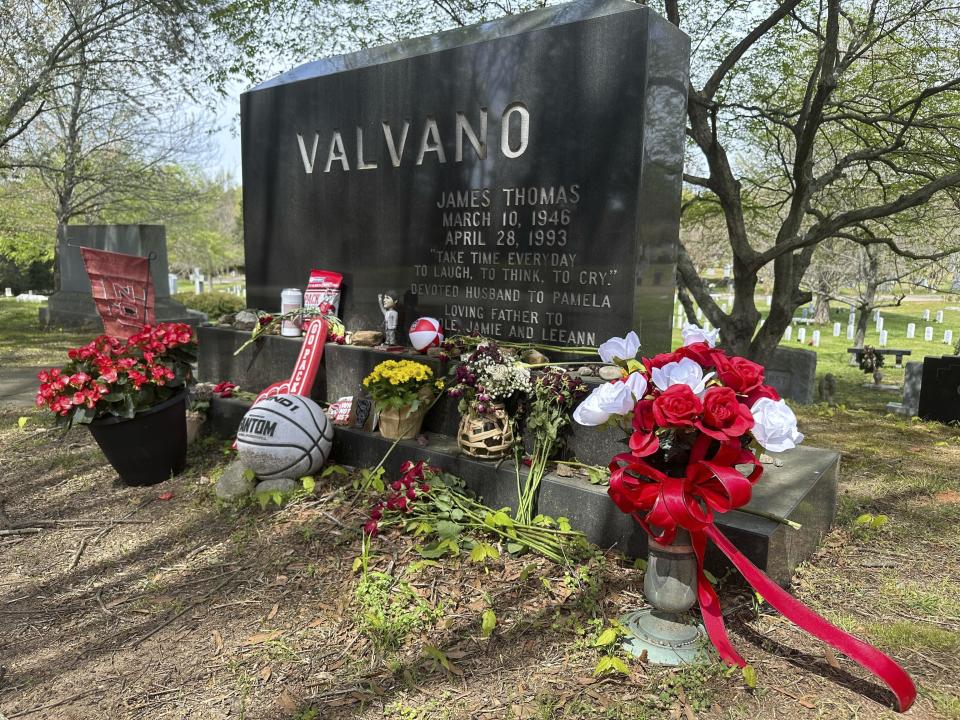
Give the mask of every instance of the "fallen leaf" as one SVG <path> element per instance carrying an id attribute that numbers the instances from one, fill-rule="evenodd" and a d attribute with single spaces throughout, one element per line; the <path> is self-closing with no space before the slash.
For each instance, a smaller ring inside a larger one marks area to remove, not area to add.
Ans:
<path id="1" fill-rule="evenodd" d="M 274 631 L 257 633 L 249 637 L 245 642 L 246 645 L 253 645 L 271 641 L 276 639 L 282 635 L 282 631 Z"/>
<path id="2" fill-rule="evenodd" d="M 277 614 L 279 608 L 279 604 L 275 603 L 267 614 L 266 619 L 267 622 L 271 621 Z"/>
<path id="3" fill-rule="evenodd" d="M 268 665 L 262 668 L 258 673 L 260 677 L 264 682 L 268 682 L 272 674 L 272 667 Z"/>
<path id="4" fill-rule="evenodd" d="M 573 469 L 569 465 L 563 464 L 558 464 L 556 467 L 555 474 L 560 477 L 574 477 L 575 473 Z"/>
<path id="5" fill-rule="evenodd" d="M 320 626 L 324 624 L 325 620 L 323 617 L 317 617 L 309 623 L 308 622 L 307 628 L 315 628 Z"/>
<path id="6" fill-rule="evenodd" d="M 217 630 L 212 630 L 211 636 L 214 642 L 215 648 L 215 654 L 219 655 L 222 651 L 224 646 L 223 639 L 221 633 Z"/>
<path id="7" fill-rule="evenodd" d="M 286 585 L 288 581 L 288 577 L 285 575 L 278 575 L 275 580 L 271 582 L 271 586 L 281 586 Z"/>
<path id="8" fill-rule="evenodd" d="M 824 646 L 824 655 L 827 662 L 832 668 L 836 669 L 840 669 L 840 665 L 832 648 L 828 646 Z"/>
<path id="9" fill-rule="evenodd" d="M 287 714 L 292 715 L 296 714 L 300 708 L 298 702 L 289 691 L 283 690 L 278 698 L 278 702 L 280 706 Z"/>
<path id="10" fill-rule="evenodd" d="M 157 496 L 157 499 L 163 501 L 169 501 L 174 497 L 174 493 L 171 491 L 167 491 Z"/>

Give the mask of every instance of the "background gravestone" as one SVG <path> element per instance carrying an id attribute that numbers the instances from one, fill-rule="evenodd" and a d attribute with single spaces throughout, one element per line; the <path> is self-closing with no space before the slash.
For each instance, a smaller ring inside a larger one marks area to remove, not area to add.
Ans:
<path id="1" fill-rule="evenodd" d="M 804 404 L 813 403 L 816 379 L 817 352 L 798 348 L 787 348 L 782 346 L 775 349 L 765 367 L 765 383 L 774 387 L 781 397 Z"/>
<path id="2" fill-rule="evenodd" d="M 251 307 L 277 309 L 282 288 L 303 287 L 312 266 L 344 273 L 341 314 L 349 331 L 382 326 L 377 294 L 391 289 L 401 295 L 401 331 L 422 314 L 441 318 L 447 331 L 475 331 L 494 337 L 562 345 L 595 345 L 632 328 L 639 332 L 647 353 L 670 349 L 690 42 L 682 32 L 646 7 L 618 0 L 595 0 L 556 6 L 492 22 L 306 64 L 254 88 L 241 97 L 247 292 Z"/>
<path id="3" fill-rule="evenodd" d="M 924 358 L 918 410 L 917 414 L 921 419 L 938 421 L 944 423 L 960 423 L 960 356 L 945 355 L 939 358 L 929 357 Z"/>
<path id="4" fill-rule="evenodd" d="M 919 401 L 922 385 L 923 370 L 924 362 L 913 361 L 905 363 L 903 390 L 901 402 L 891 402 L 886 405 L 886 411 L 908 416 L 914 416 L 918 414 L 919 406 Z"/>
<path id="5" fill-rule="evenodd" d="M 184 305 L 171 299 L 168 275 L 165 229 L 163 225 L 73 225 L 67 227 L 66 237 L 58 242 L 58 260 L 60 275 L 60 289 L 49 298 L 47 308 L 41 308 L 41 323 L 64 327 L 103 327 L 92 298 L 90 282 L 81 257 L 80 246 L 147 257 L 154 253 L 155 257 L 150 263 L 155 295 L 155 314 L 158 322 L 172 321 L 197 323 L 204 315 L 190 312 Z"/>

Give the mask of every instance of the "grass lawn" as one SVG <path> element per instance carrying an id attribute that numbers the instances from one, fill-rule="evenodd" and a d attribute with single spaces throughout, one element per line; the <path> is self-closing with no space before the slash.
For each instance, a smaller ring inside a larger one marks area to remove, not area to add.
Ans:
<path id="1" fill-rule="evenodd" d="M 4 366 L 28 366 L 61 365 L 67 361 L 66 354 L 68 349 L 88 342 L 93 336 L 93 332 L 81 332 L 58 329 L 43 329 L 39 323 L 39 310 L 42 304 L 17 301 L 5 298 L 0 300 L 0 373 Z"/>
<path id="2" fill-rule="evenodd" d="M 84 428 L 56 431 L 43 413 L 0 408 L 0 526 L 36 522 L 40 532 L 0 537 L 0 712 L 7 717 L 261 719 L 529 720 L 534 718 L 626 720 L 824 718 L 894 718 L 887 694 L 854 665 L 755 603 L 751 591 L 733 576 L 720 580 L 720 593 L 733 643 L 759 673 L 755 690 L 747 687 L 741 674 L 716 663 L 675 671 L 624 658 L 628 674 L 593 675 L 598 661 L 613 650 L 595 643 L 622 611 L 642 605 L 642 573 L 616 552 L 595 550 L 568 566 L 506 553 L 477 562 L 462 556 L 423 563 L 414 538 L 399 533 L 377 538 L 366 580 L 355 568 L 369 498 L 359 497 L 346 476 L 328 478 L 282 510 L 220 507 L 211 488 L 231 455 L 224 444 L 206 440 L 192 448 L 187 472 L 155 488 L 120 487 Z M 864 375 L 850 370 L 840 408 L 817 405 L 796 408 L 807 443 L 842 453 L 838 522 L 816 554 L 799 568 L 790 591 L 810 606 L 889 653 L 909 670 L 921 691 L 911 718 L 960 720 L 960 437 L 957 428 L 882 415 L 855 390 Z M 47 336 L 23 322 L 30 314 L 4 302 L 0 307 L 4 358 Z M 841 343 L 820 350 L 829 372 L 848 372 Z M 44 362 L 55 362 L 76 338 L 43 344 Z M 483 614 L 492 609 L 497 626 L 487 638 L 481 630 Z M 37 522 L 78 518 L 97 521 L 87 526 Z M 886 518 L 872 526 L 857 521 L 864 515 Z M 942 354 L 943 345 L 915 351 Z"/>

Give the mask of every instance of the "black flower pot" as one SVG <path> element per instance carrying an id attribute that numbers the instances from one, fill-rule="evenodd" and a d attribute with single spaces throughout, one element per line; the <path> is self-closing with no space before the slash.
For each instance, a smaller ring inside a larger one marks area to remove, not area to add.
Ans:
<path id="1" fill-rule="evenodd" d="M 126 485 L 145 486 L 161 482 L 182 471 L 186 464 L 187 438 L 186 421 L 187 391 L 183 390 L 174 396 L 155 406 L 139 412 L 132 418 L 108 417 L 95 420 L 89 426 L 91 433 L 106 457 Z"/>

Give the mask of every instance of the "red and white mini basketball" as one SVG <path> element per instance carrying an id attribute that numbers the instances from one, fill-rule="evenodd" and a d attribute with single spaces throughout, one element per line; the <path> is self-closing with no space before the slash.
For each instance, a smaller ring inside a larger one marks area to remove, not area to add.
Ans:
<path id="1" fill-rule="evenodd" d="M 443 342 L 444 338 L 440 323 L 437 319 L 429 317 L 422 317 L 417 320 L 411 325 L 408 333 L 411 344 L 417 350 L 424 353 L 428 348 L 438 346 Z"/>

